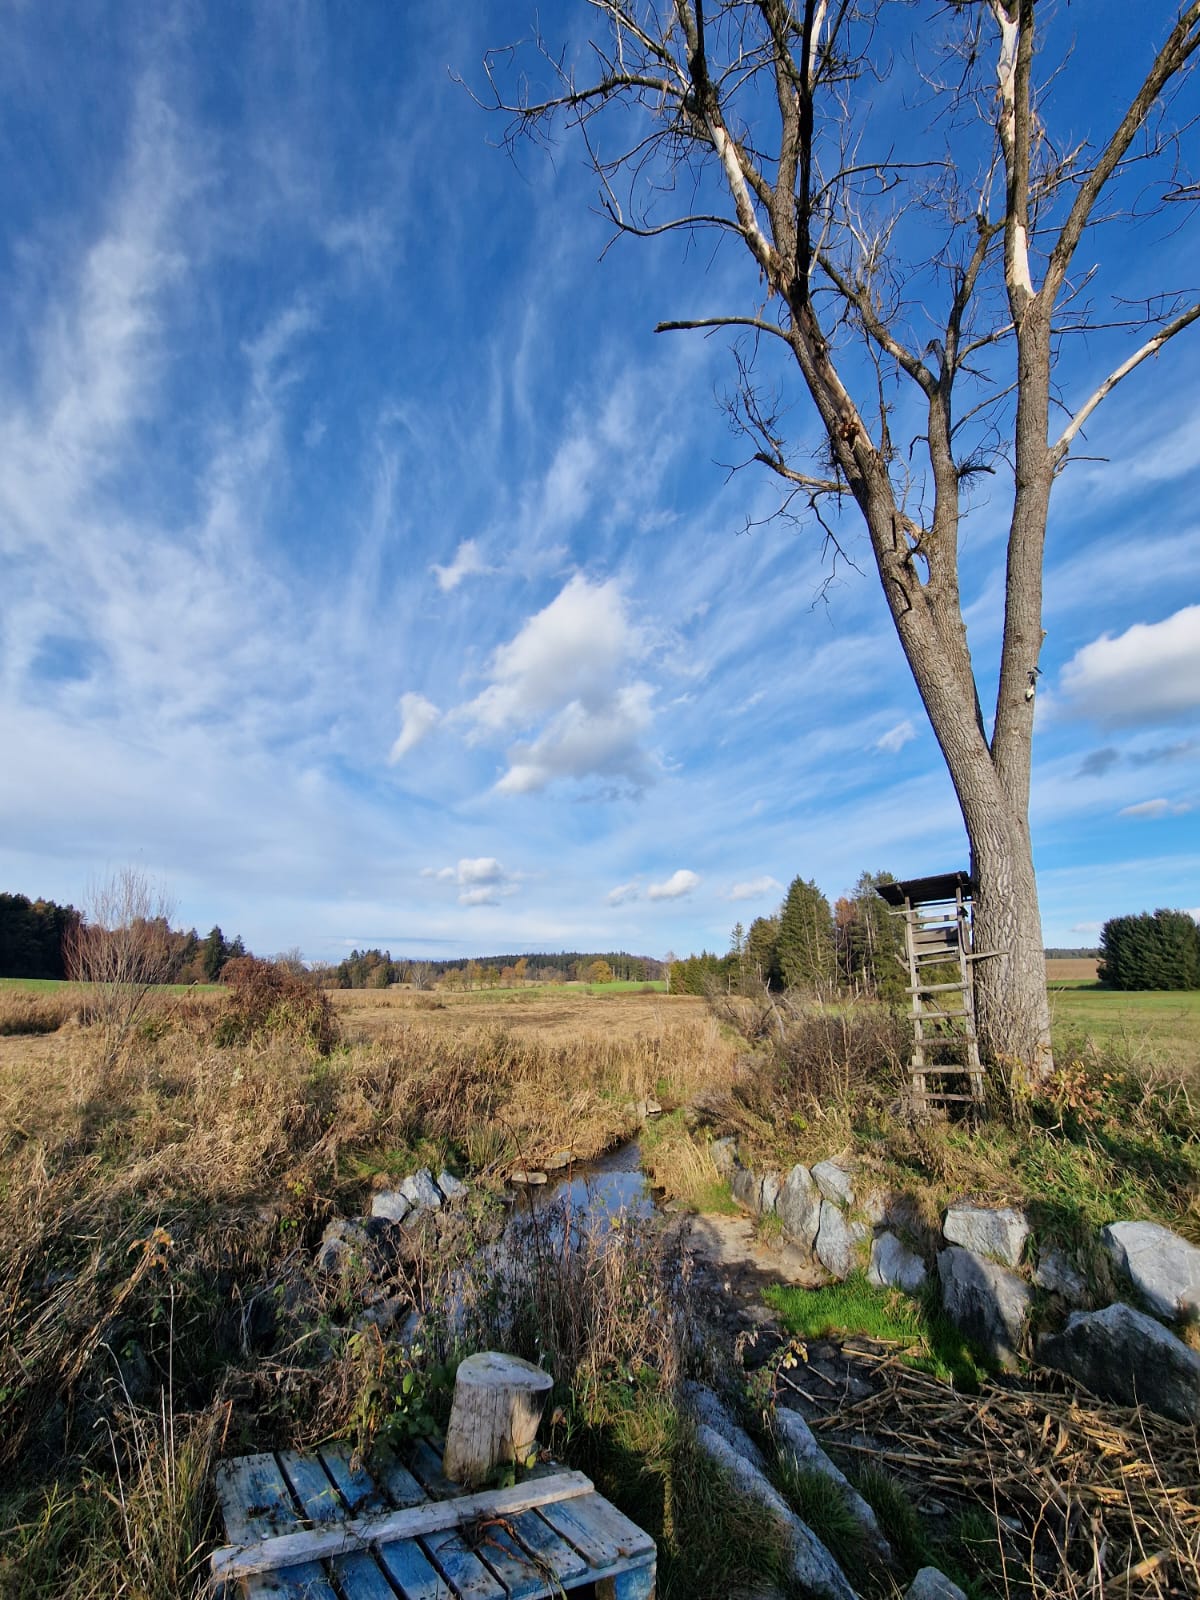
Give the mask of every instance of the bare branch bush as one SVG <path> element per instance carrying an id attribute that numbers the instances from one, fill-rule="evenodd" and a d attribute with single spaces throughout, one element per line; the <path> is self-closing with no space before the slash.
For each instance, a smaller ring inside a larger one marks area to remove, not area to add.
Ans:
<path id="1" fill-rule="evenodd" d="M 87 987 L 81 1010 L 85 1018 L 100 1029 L 103 1065 L 111 1068 L 122 1055 L 156 988 L 170 978 L 172 958 L 169 926 L 175 908 L 164 887 L 140 868 L 124 867 L 89 888 L 82 917 L 69 934 L 63 951 L 68 978 Z"/>

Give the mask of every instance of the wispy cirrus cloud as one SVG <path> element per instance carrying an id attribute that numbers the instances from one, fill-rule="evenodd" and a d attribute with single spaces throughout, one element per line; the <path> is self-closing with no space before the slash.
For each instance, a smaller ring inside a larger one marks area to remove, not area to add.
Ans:
<path id="1" fill-rule="evenodd" d="M 472 538 L 461 541 L 451 562 L 444 565 L 433 563 L 430 569 L 434 574 L 439 587 L 445 593 L 453 592 L 466 578 L 485 574 L 495 570 L 483 560 L 477 541 Z"/>

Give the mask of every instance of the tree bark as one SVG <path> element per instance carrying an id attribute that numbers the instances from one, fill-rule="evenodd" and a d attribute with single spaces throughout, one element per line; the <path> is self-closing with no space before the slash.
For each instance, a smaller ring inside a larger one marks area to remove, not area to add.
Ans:
<path id="1" fill-rule="evenodd" d="M 473 1486 L 483 1483 L 494 1468 L 502 1463 L 526 1460 L 534 1445 L 544 1403 L 553 1381 L 549 1374 L 520 1358 L 496 1352 L 484 1352 L 467 1358 L 458 1369 L 443 1462 L 446 1477 Z"/>

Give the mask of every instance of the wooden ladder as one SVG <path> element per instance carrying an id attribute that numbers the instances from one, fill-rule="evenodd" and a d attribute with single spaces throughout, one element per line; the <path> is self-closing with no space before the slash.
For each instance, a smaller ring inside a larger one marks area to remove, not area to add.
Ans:
<path id="1" fill-rule="evenodd" d="M 907 900 L 900 914 L 904 916 L 914 1039 L 911 1062 L 912 1102 L 917 1116 L 925 1115 L 935 1107 L 963 1104 L 982 1106 L 984 1099 L 983 1074 L 979 1055 L 970 964 L 973 958 L 969 909 L 960 886 L 953 899 L 912 905 Z M 929 981 L 936 971 L 953 963 L 958 968 L 954 981 Z"/>

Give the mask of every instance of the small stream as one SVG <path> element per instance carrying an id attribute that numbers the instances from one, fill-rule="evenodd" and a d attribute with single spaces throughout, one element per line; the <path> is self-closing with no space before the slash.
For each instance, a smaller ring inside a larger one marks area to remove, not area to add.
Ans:
<path id="1" fill-rule="evenodd" d="M 646 1217 L 655 1210 L 652 1195 L 641 1166 L 640 1145 L 633 1139 L 591 1162 L 575 1164 L 552 1176 L 547 1184 L 519 1188 L 514 1212 L 516 1216 L 536 1214 L 559 1205 L 577 1224 L 589 1219 L 614 1218 L 624 1212 Z"/>

